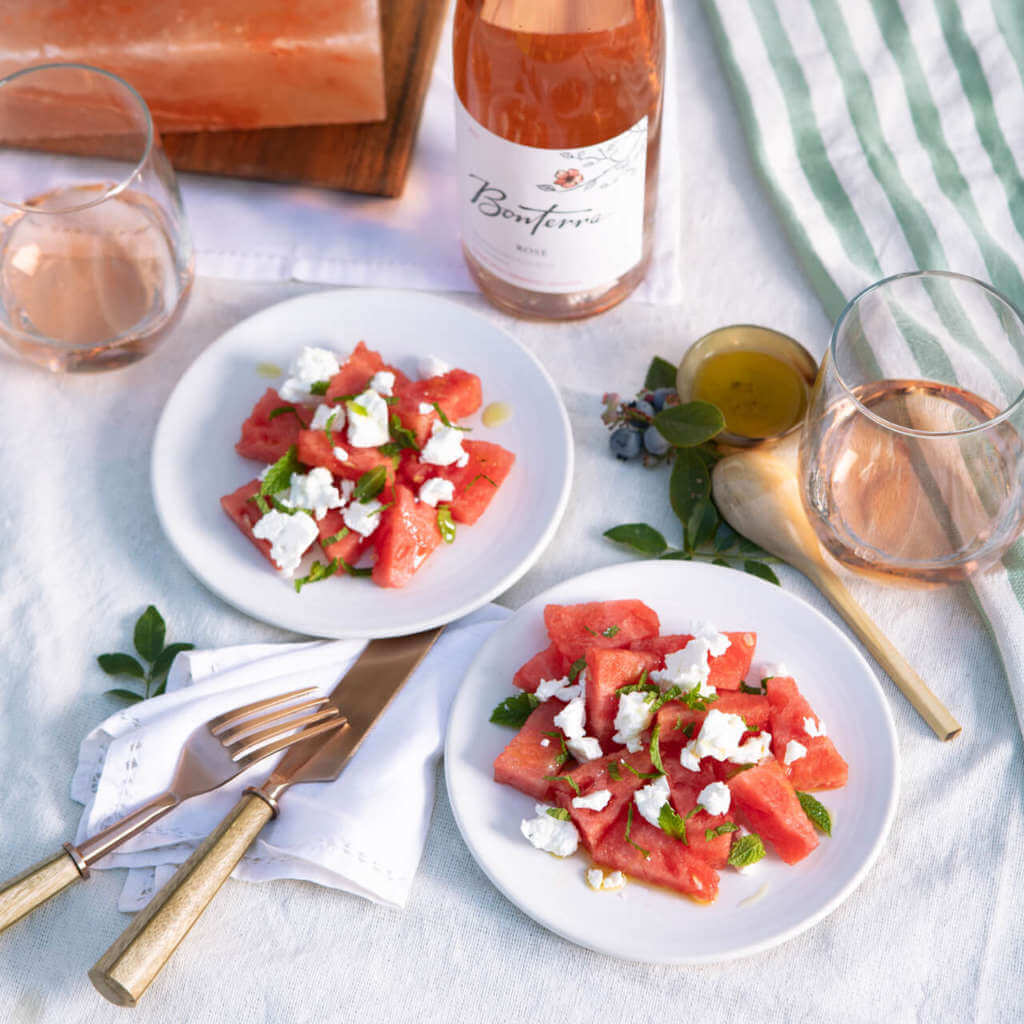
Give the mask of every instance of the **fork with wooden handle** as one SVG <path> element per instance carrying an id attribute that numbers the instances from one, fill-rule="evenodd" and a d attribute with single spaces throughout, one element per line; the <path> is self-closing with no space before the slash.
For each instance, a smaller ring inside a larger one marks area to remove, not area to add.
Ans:
<path id="1" fill-rule="evenodd" d="M 298 742 L 343 726 L 347 722 L 327 697 L 309 697 L 315 688 L 310 687 L 254 702 L 215 717 L 192 732 L 181 751 L 170 788 L 124 818 L 76 846 L 66 842 L 61 851 L 0 886 L 0 932 L 75 881 L 89 877 L 89 866 L 190 798 L 217 788 L 259 761 Z"/>

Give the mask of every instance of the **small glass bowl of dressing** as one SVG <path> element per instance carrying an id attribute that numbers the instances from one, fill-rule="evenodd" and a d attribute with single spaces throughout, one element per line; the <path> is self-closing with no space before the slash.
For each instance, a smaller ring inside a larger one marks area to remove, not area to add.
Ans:
<path id="1" fill-rule="evenodd" d="M 719 443 L 744 448 L 776 441 L 799 429 L 808 409 L 810 391 L 817 375 L 818 363 L 806 349 L 791 337 L 770 329 L 753 325 L 731 325 L 714 330 L 698 339 L 684 355 L 677 372 L 677 388 L 681 401 L 705 400 L 717 406 L 725 417 L 726 427 L 714 440 Z"/>

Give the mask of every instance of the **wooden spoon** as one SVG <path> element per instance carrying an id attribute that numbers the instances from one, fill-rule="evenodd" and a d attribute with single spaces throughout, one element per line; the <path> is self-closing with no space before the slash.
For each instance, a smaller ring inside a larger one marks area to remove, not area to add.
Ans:
<path id="1" fill-rule="evenodd" d="M 727 456 L 717 463 L 712 478 L 714 500 L 723 516 L 734 529 L 805 574 L 821 591 L 940 739 L 950 740 L 962 731 L 959 723 L 857 603 L 826 560 L 826 556 L 808 520 L 798 490 L 797 455 L 798 438 L 794 437 L 770 448 L 756 448 Z"/>

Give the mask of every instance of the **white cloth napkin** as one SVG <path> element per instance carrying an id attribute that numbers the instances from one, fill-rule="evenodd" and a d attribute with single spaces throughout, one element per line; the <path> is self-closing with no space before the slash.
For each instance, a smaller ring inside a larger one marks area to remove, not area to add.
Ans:
<path id="1" fill-rule="evenodd" d="M 472 291 L 476 289 L 464 265 L 459 238 L 455 185 L 454 126 L 454 90 L 452 76 L 450 15 L 440 44 L 406 187 L 400 199 L 382 199 L 317 188 L 282 185 L 182 174 L 180 184 L 195 243 L 197 273 L 208 276 L 263 280 L 296 280 L 319 283 L 440 290 Z M 635 295 L 642 301 L 673 306 L 682 303 L 679 131 L 675 78 L 672 4 L 666 4 L 667 52 L 656 234 L 651 266 Z"/>
<path id="2" fill-rule="evenodd" d="M 335 783 L 296 785 L 282 800 L 281 815 L 265 827 L 233 874 L 242 880 L 303 879 L 399 907 L 405 904 L 423 848 L 433 806 L 436 763 L 440 755 L 450 704 L 469 664 L 486 638 L 511 613 L 493 604 L 447 627 Z M 91 732 L 82 743 L 70 795 L 85 806 L 75 841 L 80 842 L 164 790 L 171 779 L 179 750 L 191 730 L 220 713 L 246 703 L 309 685 L 328 693 L 363 649 L 366 642 L 341 640 L 288 644 L 259 644 L 180 653 L 169 674 L 166 694 L 120 711 Z M 193 798 L 97 864 L 96 868 L 131 868 L 118 904 L 121 911 L 139 910 L 235 804 L 243 789 L 267 777 L 275 760 L 270 757 L 214 792 Z"/>

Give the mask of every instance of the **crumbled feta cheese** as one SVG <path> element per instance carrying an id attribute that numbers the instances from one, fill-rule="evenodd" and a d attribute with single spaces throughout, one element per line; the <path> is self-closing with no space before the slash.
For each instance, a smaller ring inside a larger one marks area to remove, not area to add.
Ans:
<path id="1" fill-rule="evenodd" d="M 567 739 L 579 739 L 585 735 L 586 716 L 584 699 L 581 695 L 572 699 L 553 719 L 554 725 L 561 729 Z"/>
<path id="2" fill-rule="evenodd" d="M 310 393 L 311 386 L 320 381 L 328 380 L 339 371 L 339 364 L 335 353 L 325 349 L 307 346 L 302 348 L 290 367 L 287 378 L 279 389 L 280 396 L 287 402 L 307 402 L 314 397 Z"/>
<path id="3" fill-rule="evenodd" d="M 717 781 L 705 786 L 697 796 L 697 804 L 701 806 L 711 815 L 720 815 L 728 812 L 731 801 L 731 791 L 725 783 Z"/>
<path id="4" fill-rule="evenodd" d="M 443 466 L 455 465 L 459 467 L 466 465 L 468 461 L 468 454 L 462 447 L 463 432 L 454 427 L 447 427 L 437 419 L 432 425 L 431 435 L 420 453 L 420 462 L 429 464 Z"/>
<path id="5" fill-rule="evenodd" d="M 361 448 L 376 447 L 388 443 L 390 436 L 388 425 L 388 407 L 385 401 L 376 391 L 368 389 L 348 403 L 348 442 L 351 447 Z"/>
<path id="6" fill-rule="evenodd" d="M 803 720 L 803 727 L 806 734 L 809 738 L 819 737 L 823 737 L 827 735 L 825 724 L 821 719 L 816 720 L 812 717 L 805 717 Z"/>
<path id="7" fill-rule="evenodd" d="M 771 752 L 771 734 L 763 730 L 758 736 L 748 739 L 729 760 L 734 763 L 756 763 L 769 756 Z"/>
<path id="8" fill-rule="evenodd" d="M 604 891 L 614 891 L 622 889 L 626 884 L 626 876 L 620 871 L 616 870 L 607 874 L 602 882 L 601 889 Z"/>
<path id="9" fill-rule="evenodd" d="M 593 760 L 602 756 L 602 751 L 599 740 L 593 737 L 583 736 L 576 738 L 568 738 L 566 742 L 567 751 L 579 762 L 583 763 Z"/>
<path id="10" fill-rule="evenodd" d="M 698 685 L 700 695 L 709 696 L 717 691 L 707 683 L 710 672 L 710 658 L 720 656 L 727 651 L 731 643 L 728 637 L 706 623 L 698 622 L 689 627 L 694 638 L 683 648 L 665 655 L 665 669 L 652 672 L 650 678 L 665 690 L 676 684 L 686 691 Z"/>
<path id="11" fill-rule="evenodd" d="M 347 462 L 349 458 L 348 452 L 344 449 L 336 445 L 332 450 L 332 453 L 339 462 Z"/>
<path id="12" fill-rule="evenodd" d="M 434 477 L 425 481 L 421 486 L 418 493 L 418 500 L 433 507 L 437 506 L 439 502 L 452 502 L 454 495 L 454 485 L 452 481 L 439 477 Z"/>
<path id="13" fill-rule="evenodd" d="M 787 766 L 807 755 L 807 748 L 797 740 L 790 740 L 787 744 L 784 757 L 784 762 Z"/>
<path id="14" fill-rule="evenodd" d="M 436 411 L 431 403 L 421 402 L 418 407 L 418 412 L 422 415 L 426 415 Z"/>
<path id="15" fill-rule="evenodd" d="M 339 492 L 343 502 L 343 504 L 347 503 L 351 498 L 355 488 L 355 482 L 349 479 L 341 479 L 339 486 Z"/>
<path id="16" fill-rule="evenodd" d="M 732 763 L 753 763 L 767 755 L 771 739 L 770 733 L 764 732 L 740 745 L 740 740 L 747 727 L 740 715 L 721 712 L 713 708 L 708 713 L 700 732 L 694 742 L 687 745 L 694 757 L 699 759 L 708 756 L 720 761 L 728 760 Z"/>
<path id="17" fill-rule="evenodd" d="M 700 770 L 700 762 L 694 753 L 695 741 L 691 741 L 685 745 L 680 754 L 680 764 L 685 768 L 691 771 L 696 772 Z"/>
<path id="18" fill-rule="evenodd" d="M 417 366 L 418 375 L 420 379 L 425 379 L 437 376 L 441 376 L 449 372 L 451 368 L 447 363 L 432 354 L 419 359 Z"/>
<path id="19" fill-rule="evenodd" d="M 545 737 L 540 740 L 540 745 L 543 747 L 550 747 L 550 738 Z"/>
<path id="20" fill-rule="evenodd" d="M 636 806 L 642 817 L 656 827 L 660 828 L 659 817 L 662 808 L 669 800 L 670 791 L 667 777 L 662 775 L 634 793 L 634 799 Z"/>
<path id="21" fill-rule="evenodd" d="M 615 733 L 612 738 L 614 742 L 625 745 L 630 752 L 638 752 L 642 746 L 640 735 L 649 725 L 653 716 L 651 706 L 647 699 L 648 694 L 640 691 L 621 694 L 614 723 Z"/>
<path id="22" fill-rule="evenodd" d="M 396 379 L 395 374 L 389 371 L 377 371 L 371 378 L 368 383 L 367 387 L 386 397 L 392 397 Z"/>
<path id="23" fill-rule="evenodd" d="M 601 789 L 593 792 L 585 796 L 581 796 L 573 798 L 572 803 L 573 808 L 580 809 L 587 809 L 600 812 L 605 809 L 612 797 L 611 792 L 607 789 Z"/>
<path id="24" fill-rule="evenodd" d="M 321 429 L 342 430 L 345 420 L 345 412 L 343 407 L 321 403 L 317 407 L 311 420 L 309 429 Z"/>
<path id="25" fill-rule="evenodd" d="M 344 502 L 333 482 L 332 474 L 325 467 L 315 467 L 307 474 L 292 473 L 290 477 L 290 490 L 281 502 L 288 507 L 311 510 L 316 519 L 322 519 L 329 509 L 342 507 Z"/>
<path id="26" fill-rule="evenodd" d="M 253 527 L 253 537 L 269 541 L 271 545 L 271 558 L 284 574 L 291 576 L 298 566 L 304 553 L 319 536 L 319 531 L 312 517 L 303 513 L 289 514 L 275 510 L 271 510 L 260 518 Z"/>
<path id="27" fill-rule="evenodd" d="M 575 698 L 582 696 L 584 691 L 582 683 L 570 684 L 568 677 L 561 677 L 560 679 L 540 681 L 534 695 L 543 703 L 543 702 L 553 697 L 567 703 Z"/>
<path id="28" fill-rule="evenodd" d="M 588 886 L 595 891 L 600 891 L 604 880 L 604 872 L 598 868 L 590 868 L 585 873 L 585 878 Z"/>
<path id="29" fill-rule="evenodd" d="M 520 828 L 523 835 L 537 849 L 563 857 L 573 854 L 578 846 L 578 832 L 571 821 L 559 819 L 548 814 L 549 805 L 537 804 L 535 810 L 537 814 L 535 818 L 522 820 Z"/>
<path id="30" fill-rule="evenodd" d="M 378 527 L 381 518 L 380 513 L 383 507 L 381 503 L 375 499 L 368 502 L 353 502 L 344 508 L 343 521 L 348 528 L 364 537 L 370 536 Z"/>

